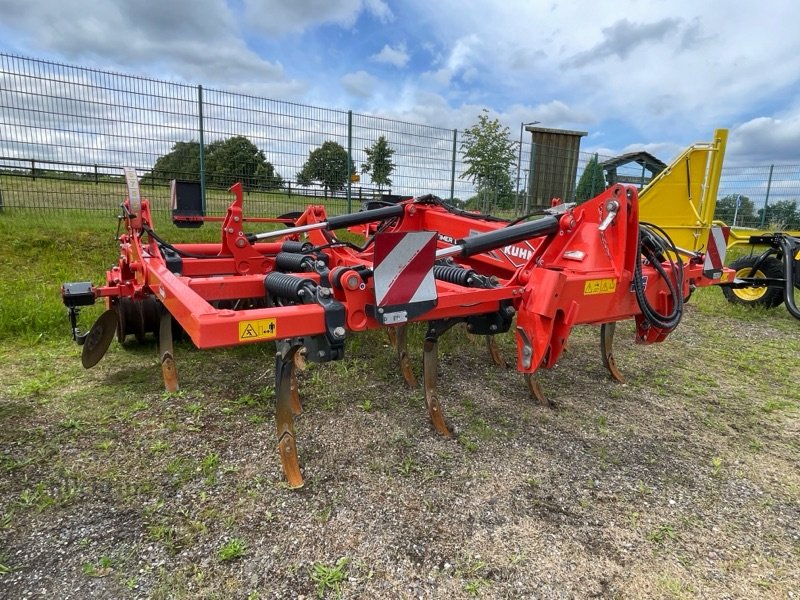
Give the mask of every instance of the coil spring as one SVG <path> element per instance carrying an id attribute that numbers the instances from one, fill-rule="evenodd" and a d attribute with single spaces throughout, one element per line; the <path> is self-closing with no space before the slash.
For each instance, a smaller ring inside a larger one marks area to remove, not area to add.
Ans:
<path id="1" fill-rule="evenodd" d="M 473 284 L 475 272 L 473 270 L 455 266 L 443 265 L 434 265 L 434 278 L 458 285 L 469 287 Z"/>
<path id="2" fill-rule="evenodd" d="M 314 258 L 304 254 L 292 253 L 284 251 L 277 254 L 275 260 L 276 269 L 285 272 L 300 272 L 313 270 Z"/>
<path id="3" fill-rule="evenodd" d="M 309 251 L 314 246 L 309 242 L 302 242 L 293 240 L 283 241 L 281 248 L 283 252 L 296 253 L 305 253 Z"/>
<path id="4" fill-rule="evenodd" d="M 316 285 L 311 279 L 298 277 L 282 273 L 272 272 L 267 275 L 264 280 L 265 291 L 272 296 L 291 300 L 301 302 L 308 291 L 312 291 Z"/>

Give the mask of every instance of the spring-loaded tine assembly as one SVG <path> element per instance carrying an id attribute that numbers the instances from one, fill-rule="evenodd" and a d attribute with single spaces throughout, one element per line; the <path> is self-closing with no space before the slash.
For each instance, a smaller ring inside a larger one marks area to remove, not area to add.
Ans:
<path id="1" fill-rule="evenodd" d="M 175 393 L 178 389 L 178 383 L 176 366 L 174 358 L 174 354 L 172 328 L 172 316 L 167 310 L 162 309 L 159 322 L 159 354 L 163 380 L 166 392 Z"/>
<path id="2" fill-rule="evenodd" d="M 294 416 L 299 413 L 299 398 L 297 394 L 297 389 L 295 371 L 295 355 L 302 346 L 296 345 L 280 344 L 285 347 L 276 353 L 275 379 L 276 399 L 275 411 L 278 451 L 287 483 L 290 488 L 301 488 L 304 484 L 300 469 L 295 438 L 294 421 Z"/>
<path id="3" fill-rule="evenodd" d="M 508 369 L 508 364 L 503 357 L 494 335 L 485 335 L 487 348 L 491 359 L 494 364 L 503 369 Z"/>
<path id="4" fill-rule="evenodd" d="M 625 383 L 625 378 L 617 366 L 613 351 L 613 343 L 616 326 L 616 322 L 609 322 L 601 325 L 600 332 L 600 346 L 603 363 L 613 379 L 621 383 Z"/>
<path id="5" fill-rule="evenodd" d="M 552 401 L 546 397 L 538 380 L 536 379 L 535 374 L 525 373 L 523 376 L 524 381 L 531 395 L 540 405 L 548 407 L 553 405 Z"/>

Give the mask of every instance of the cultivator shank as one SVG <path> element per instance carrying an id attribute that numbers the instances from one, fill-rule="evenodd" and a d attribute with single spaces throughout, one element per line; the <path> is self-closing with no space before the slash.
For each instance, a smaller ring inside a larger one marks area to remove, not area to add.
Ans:
<path id="1" fill-rule="evenodd" d="M 83 365 L 92 367 L 107 349 L 115 330 L 120 342 L 130 335 L 141 341 L 149 334 L 157 335 L 164 383 L 168 391 L 177 389 L 177 368 L 172 344 L 173 320 L 199 349 L 265 342 L 277 342 L 275 370 L 277 444 L 285 475 L 291 488 L 303 485 L 293 421 L 301 412 L 296 370 L 305 360 L 320 363 L 344 358 L 347 335 L 368 329 L 389 328 L 404 378 L 411 387 L 417 384 L 408 352 L 407 327 L 412 322 L 427 322 L 422 361 L 425 402 L 434 428 L 445 437 L 452 437 L 437 389 L 438 339 L 461 322 L 470 334 L 484 336 L 492 362 L 506 366 L 493 336 L 514 329 L 517 343 L 516 365 L 532 394 L 542 403 L 547 402 L 533 373 L 557 364 L 573 327 L 583 324 L 603 325 L 601 343 L 603 361 L 615 379 L 622 380 L 611 350 L 615 322 L 635 318 L 638 343 L 662 342 L 680 321 L 684 300 L 695 286 L 715 283 L 704 272 L 702 253 L 683 258 L 658 232 L 639 226 L 636 189 L 617 184 L 579 207 L 559 207 L 537 220 L 514 223 L 453 210 L 436 197 L 424 196 L 395 205 L 329 218 L 322 206 L 309 206 L 289 228 L 253 234 L 243 231 L 242 189 L 239 183 L 231 188 L 235 196 L 222 225 L 222 238 L 219 244 L 169 244 L 155 233 L 148 201 L 131 192 L 124 205 L 125 232 L 120 236 L 120 262 L 107 273 L 105 285 L 65 284 L 62 293 L 72 319 L 74 339 L 92 346 Z M 109 309 L 87 335 L 79 332 L 75 322 L 78 309 L 102 297 Z M 347 228 L 365 233 L 362 245 L 340 241 L 333 232 Z"/>

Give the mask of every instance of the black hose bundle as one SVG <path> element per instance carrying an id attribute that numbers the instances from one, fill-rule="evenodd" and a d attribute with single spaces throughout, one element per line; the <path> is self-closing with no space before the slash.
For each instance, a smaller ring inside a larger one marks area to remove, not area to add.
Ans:
<path id="1" fill-rule="evenodd" d="M 684 303 L 683 291 L 684 279 L 684 268 L 676 247 L 667 233 L 658 226 L 648 223 L 640 222 L 638 243 L 641 256 L 635 261 L 633 285 L 638 304 L 646 321 L 652 326 L 667 330 L 672 330 L 678 325 L 683 315 Z M 642 257 L 650 263 L 667 285 L 672 301 L 672 309 L 666 314 L 661 314 L 649 302 L 645 293 L 645 283 L 642 276 Z M 662 263 L 667 263 L 671 266 L 668 274 Z"/>

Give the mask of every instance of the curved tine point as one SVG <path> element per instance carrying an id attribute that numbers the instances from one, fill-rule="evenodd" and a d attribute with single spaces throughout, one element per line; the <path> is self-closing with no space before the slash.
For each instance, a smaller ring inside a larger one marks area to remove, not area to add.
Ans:
<path id="1" fill-rule="evenodd" d="M 617 366 L 613 351 L 613 344 L 616 326 L 615 322 L 601 324 L 600 335 L 600 346 L 603 363 L 613 379 L 621 383 L 625 383 L 624 376 Z"/>
<path id="2" fill-rule="evenodd" d="M 449 439 L 453 437 L 453 433 L 447 425 L 437 392 L 438 345 L 436 342 L 426 341 L 424 345 L 423 358 L 423 372 L 424 388 L 426 404 L 432 424 L 439 433 L 444 437 Z"/>
<path id="3" fill-rule="evenodd" d="M 302 488 L 305 484 L 300 470 L 295 441 L 294 437 L 291 433 L 286 432 L 279 441 L 278 446 L 283 470 L 289 487 L 293 489 Z"/>
<path id="4" fill-rule="evenodd" d="M 496 340 L 495 336 L 491 335 L 486 336 L 486 341 L 487 347 L 490 357 L 495 365 L 506 370 L 508 368 L 508 364 L 503 357 Z"/>
<path id="5" fill-rule="evenodd" d="M 537 400 L 538 403 L 543 406 L 553 406 L 552 402 L 545 396 L 540 384 L 533 374 L 526 373 L 524 376 L 524 380 L 529 391 L 532 397 Z"/>

